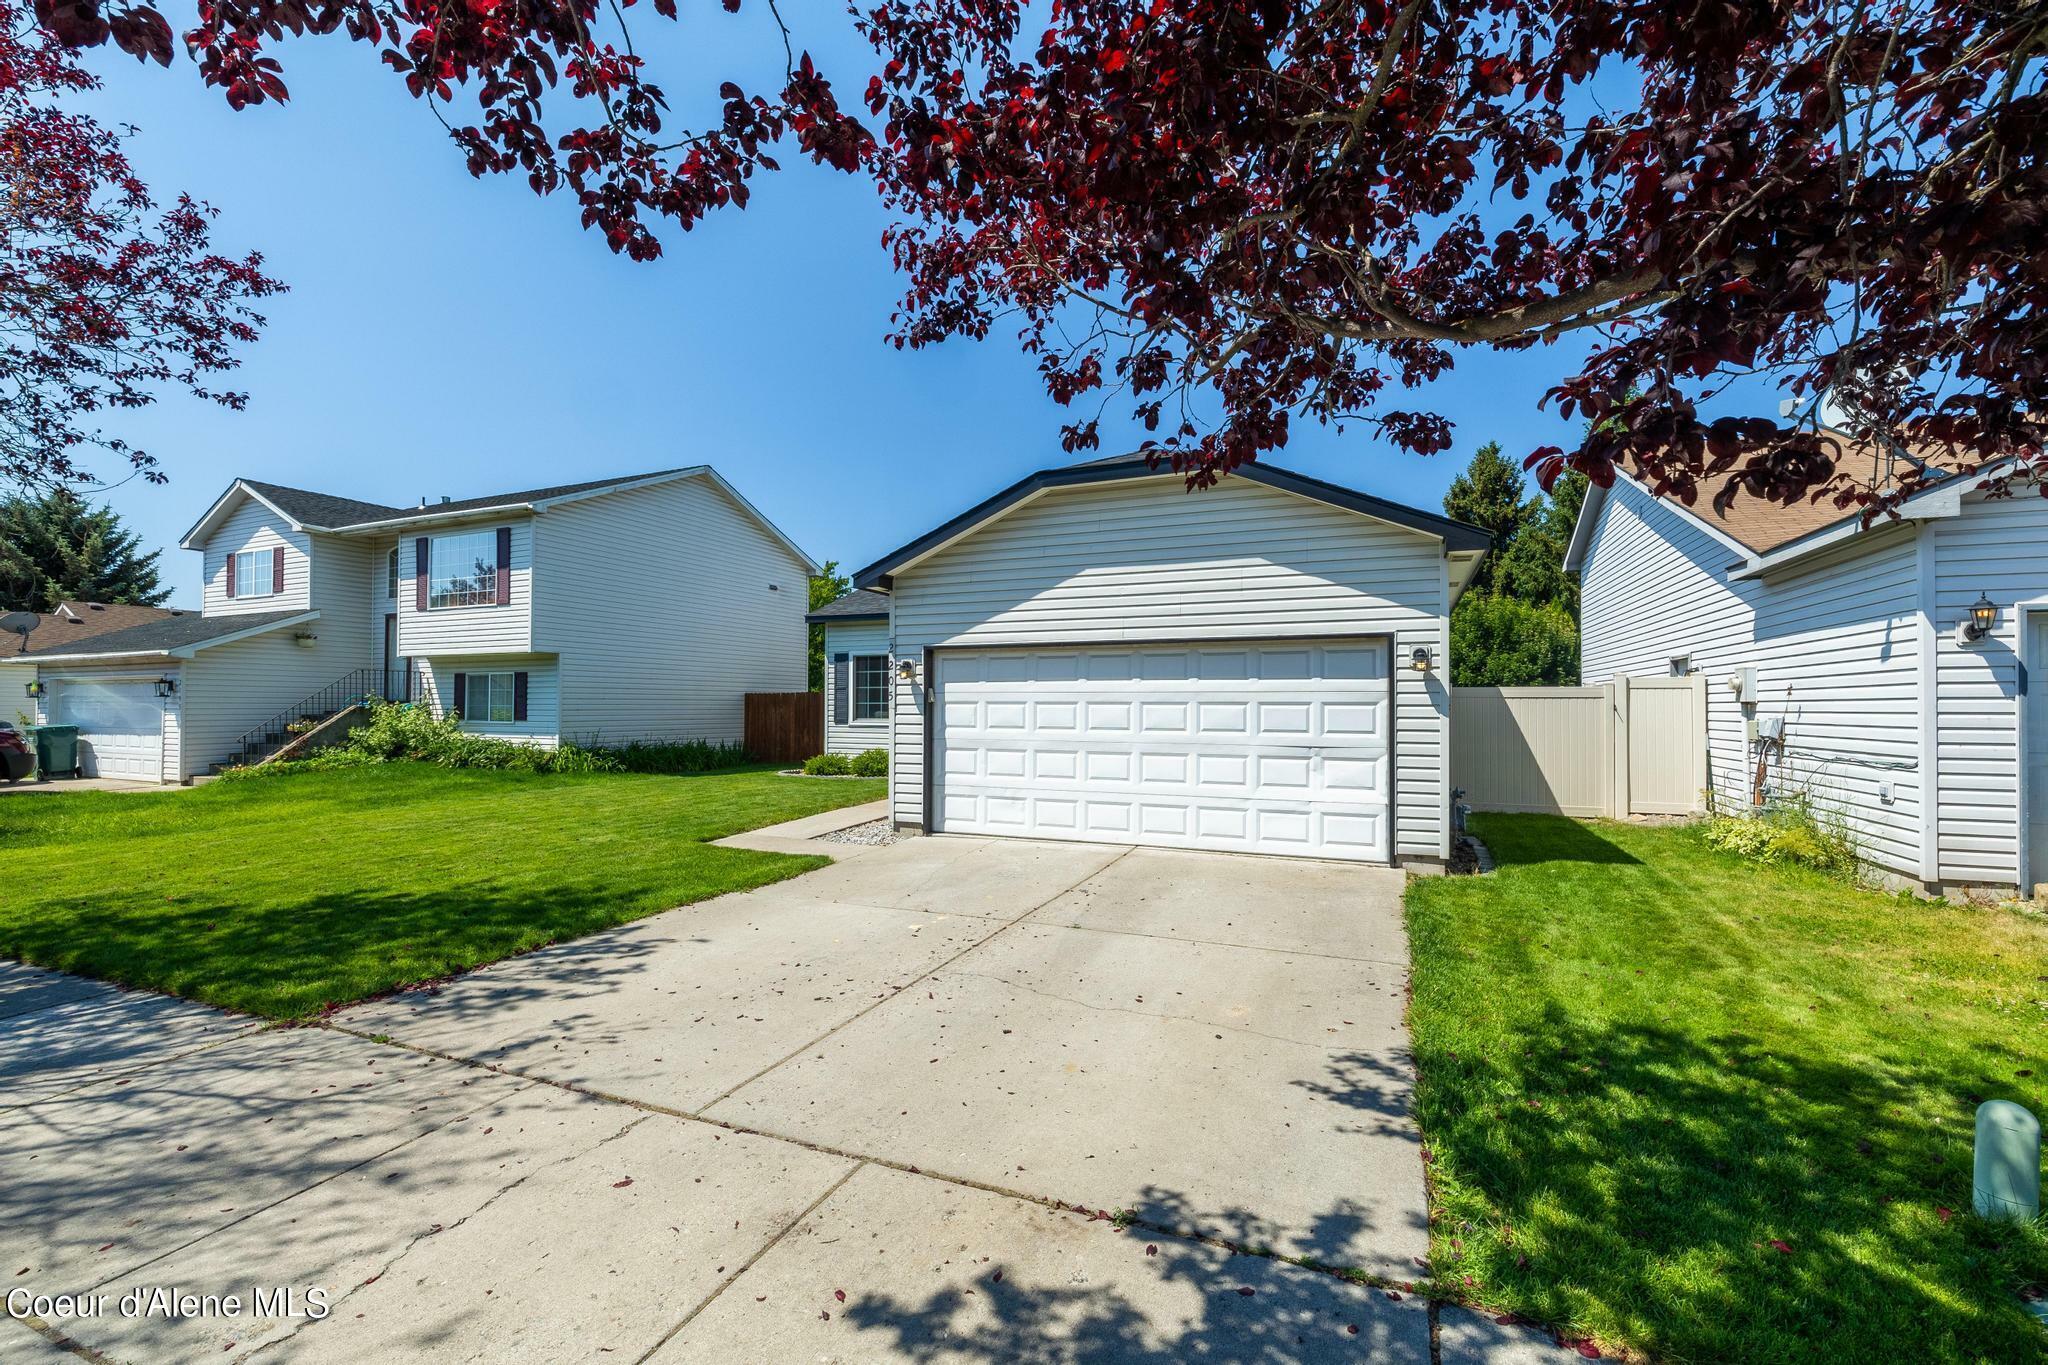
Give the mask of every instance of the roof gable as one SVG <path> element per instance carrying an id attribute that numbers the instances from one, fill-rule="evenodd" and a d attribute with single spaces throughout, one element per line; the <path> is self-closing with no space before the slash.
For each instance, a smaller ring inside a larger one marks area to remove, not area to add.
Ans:
<path id="1" fill-rule="evenodd" d="M 237 479 L 179 541 L 184 548 L 199 550 L 244 500 L 255 499 L 284 519 L 297 531 L 361 532 L 500 510 L 540 511 L 572 501 L 692 477 L 703 477 L 732 500 L 743 513 L 755 520 L 814 574 L 819 565 L 709 465 L 698 465 L 409 507 L 378 504 L 248 479 Z"/>
<path id="2" fill-rule="evenodd" d="M 1052 490 L 1104 483 L 1180 477 L 1169 470 L 1157 468 L 1143 455 L 1128 455 L 1038 471 L 856 573 L 854 582 L 861 589 L 887 588 L 898 572 L 997 521 L 1016 508 Z M 1491 536 L 1481 528 L 1267 464 L 1253 463 L 1240 466 L 1227 477 L 1239 478 L 1441 539 L 1447 551 L 1483 552 L 1491 547 Z"/>

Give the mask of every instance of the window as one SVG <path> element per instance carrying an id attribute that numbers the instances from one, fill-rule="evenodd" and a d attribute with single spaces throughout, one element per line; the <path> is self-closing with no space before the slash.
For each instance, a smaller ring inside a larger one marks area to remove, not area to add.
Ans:
<path id="1" fill-rule="evenodd" d="M 888 660 L 886 656 L 864 655 L 853 658 L 852 720 L 859 721 L 886 718 L 889 712 Z"/>
<path id="2" fill-rule="evenodd" d="M 234 590 L 232 595 L 238 598 L 272 595 L 275 584 L 274 558 L 278 552 L 275 548 L 239 552 L 233 558 Z"/>
<path id="3" fill-rule="evenodd" d="M 484 723 L 510 723 L 516 719 L 514 673 L 470 673 L 465 676 L 465 720 Z"/>
<path id="4" fill-rule="evenodd" d="M 387 598 L 393 599 L 397 597 L 400 574 L 400 549 L 395 544 L 389 552 L 387 563 Z"/>
<path id="5" fill-rule="evenodd" d="M 495 531 L 483 531 L 434 537 L 431 542 L 429 562 L 429 609 L 496 604 L 497 551 Z"/>

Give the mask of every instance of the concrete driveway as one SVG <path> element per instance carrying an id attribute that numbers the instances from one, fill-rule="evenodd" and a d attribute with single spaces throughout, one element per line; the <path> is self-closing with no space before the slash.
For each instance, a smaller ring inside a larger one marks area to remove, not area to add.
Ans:
<path id="1" fill-rule="evenodd" d="M 1556 1354 L 1535 1336 L 1398 1293 L 1427 1253 L 1426 1204 L 1402 1014 L 1407 962 L 1395 872 L 1334 864 L 1098 846 L 940 837 L 906 840 L 783 884 L 679 910 L 338 1015 L 324 1028 L 273 1030 L 209 1010 L 12 967 L 0 973 L 0 1283 L 32 1294 L 101 1293 L 99 1304 L 23 1303 L 34 1323 L 0 1322 L 0 1358 L 85 1347 L 113 1359 L 784 1360 L 1505 1360 Z M 183 1317 L 121 1294 L 167 1287 L 242 1300 L 199 1302 Z M 1247 1251 L 1366 1271 L 1379 1289 Z"/>

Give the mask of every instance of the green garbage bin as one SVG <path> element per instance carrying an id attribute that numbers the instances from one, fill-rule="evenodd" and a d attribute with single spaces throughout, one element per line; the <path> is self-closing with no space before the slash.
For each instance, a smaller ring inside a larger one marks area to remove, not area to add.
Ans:
<path id="1" fill-rule="evenodd" d="M 71 725 L 42 725 L 34 729 L 34 741 L 39 777 L 46 780 L 56 774 L 68 774 L 74 778 L 81 775 L 78 738 L 78 727 Z"/>

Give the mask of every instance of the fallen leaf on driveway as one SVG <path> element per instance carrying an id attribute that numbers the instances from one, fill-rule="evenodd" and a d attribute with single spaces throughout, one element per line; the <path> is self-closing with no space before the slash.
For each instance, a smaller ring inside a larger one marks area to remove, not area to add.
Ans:
<path id="1" fill-rule="evenodd" d="M 844 1290 L 834 1290 L 834 1296 L 837 1301 L 843 1303 L 846 1299 L 846 1294 Z"/>
<path id="2" fill-rule="evenodd" d="M 633 1184 L 633 1178 L 629 1176 L 613 1184 L 612 1188 L 616 1189 L 628 1187 Z"/>
<path id="3" fill-rule="evenodd" d="M 1238 1295 L 1246 1297 L 1254 1296 L 1257 1292 L 1253 1287 L 1247 1286 L 1240 1286 L 1237 1290 Z"/>

